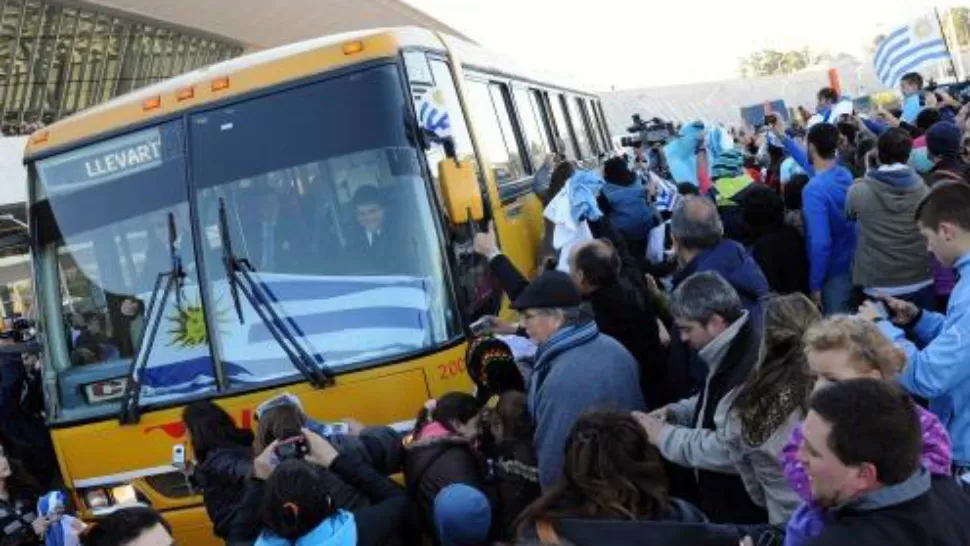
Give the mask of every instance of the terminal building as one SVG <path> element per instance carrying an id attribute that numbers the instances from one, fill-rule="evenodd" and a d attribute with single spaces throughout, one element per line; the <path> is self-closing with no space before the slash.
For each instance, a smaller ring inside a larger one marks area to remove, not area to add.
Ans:
<path id="1" fill-rule="evenodd" d="M 437 30 L 467 39 L 463 34 L 401 0 L 0 0 L 0 125 L 6 138 L 0 139 L 0 316 L 6 317 L 29 310 L 31 292 L 25 229 L 26 174 L 21 163 L 26 136 L 17 136 L 140 87 L 252 51 L 290 43 L 319 36 L 360 29 L 412 25 Z"/>
<path id="2" fill-rule="evenodd" d="M 25 124 L 48 123 L 137 88 L 247 52 L 337 32 L 387 26 L 412 25 L 461 34 L 400 0 L 286 0 L 271 2 L 263 0 L 4 0 L 0 9 L 0 120 L 6 133 L 22 132 Z"/>

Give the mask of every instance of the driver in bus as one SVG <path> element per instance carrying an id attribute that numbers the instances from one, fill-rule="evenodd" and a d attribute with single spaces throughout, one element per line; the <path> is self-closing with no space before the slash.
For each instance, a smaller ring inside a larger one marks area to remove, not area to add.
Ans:
<path id="1" fill-rule="evenodd" d="M 396 229 L 389 229 L 386 220 L 387 215 L 383 197 L 377 186 L 371 185 L 363 185 L 356 189 L 352 200 L 357 222 L 356 229 L 351 229 L 347 239 L 347 251 L 353 261 L 366 273 L 398 274 L 403 272 L 401 266 L 404 240 Z"/>

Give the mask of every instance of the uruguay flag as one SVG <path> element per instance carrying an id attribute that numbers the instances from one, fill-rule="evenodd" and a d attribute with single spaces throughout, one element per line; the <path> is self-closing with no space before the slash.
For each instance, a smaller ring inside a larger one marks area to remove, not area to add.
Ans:
<path id="1" fill-rule="evenodd" d="M 258 273 L 255 278 L 277 312 L 295 334 L 299 343 L 311 356 L 316 355 L 331 370 L 337 372 L 362 362 L 396 356 L 422 349 L 447 337 L 440 329 L 447 320 L 433 304 L 435 287 L 429 278 L 405 276 L 317 276 Z M 199 302 L 198 287 L 194 284 L 183 287 L 183 308 L 179 309 L 175 298 L 170 298 L 164 311 L 146 319 L 162 321 L 146 367 L 141 376 L 143 401 L 162 401 L 172 397 L 211 390 L 216 381 L 208 341 L 200 329 L 204 319 Z M 236 385 L 256 385 L 296 375 L 297 371 L 278 344 L 270 330 L 245 298 L 241 299 L 244 320 L 241 324 L 234 310 L 229 284 L 224 279 L 213 284 L 214 305 L 222 355 L 230 381 Z M 149 302 L 150 293 L 141 299 Z"/>
<path id="2" fill-rule="evenodd" d="M 427 91 L 417 100 L 416 105 L 417 114 L 420 126 L 424 129 L 442 138 L 451 137 L 451 127 L 450 118 L 442 91 L 432 88 Z"/>
<path id="3" fill-rule="evenodd" d="M 946 42 L 936 18 L 932 13 L 928 13 L 906 25 L 894 30 L 880 42 L 873 60 L 875 70 L 881 82 L 888 87 L 896 87 L 904 74 L 918 70 L 926 64 L 949 58 L 949 53 Z"/>

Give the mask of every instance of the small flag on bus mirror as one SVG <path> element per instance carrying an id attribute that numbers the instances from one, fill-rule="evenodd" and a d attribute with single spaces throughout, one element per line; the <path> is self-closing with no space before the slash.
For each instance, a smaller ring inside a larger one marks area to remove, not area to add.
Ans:
<path id="1" fill-rule="evenodd" d="M 419 124 L 424 129 L 442 138 L 451 137 L 450 118 L 445 103 L 444 95 L 439 89 L 433 88 L 428 90 L 418 101 L 416 106 Z"/>

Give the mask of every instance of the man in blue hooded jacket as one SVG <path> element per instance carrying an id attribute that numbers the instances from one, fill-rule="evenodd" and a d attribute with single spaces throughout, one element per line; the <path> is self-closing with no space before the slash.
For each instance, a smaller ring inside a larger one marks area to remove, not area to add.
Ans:
<path id="1" fill-rule="evenodd" d="M 807 248 L 809 256 L 810 269 L 809 286 L 812 298 L 825 314 L 849 313 L 854 310 L 854 288 L 851 269 L 857 242 L 857 232 L 855 222 L 846 217 L 845 208 L 848 191 L 854 180 L 852 173 L 838 162 L 837 153 L 839 141 L 839 132 L 836 126 L 829 123 L 819 123 L 810 129 L 807 138 L 808 148 L 807 153 L 792 139 L 785 135 L 783 126 L 780 122 L 773 129 L 777 137 L 781 139 L 786 150 L 812 178 L 803 191 L 803 208 Z"/>

